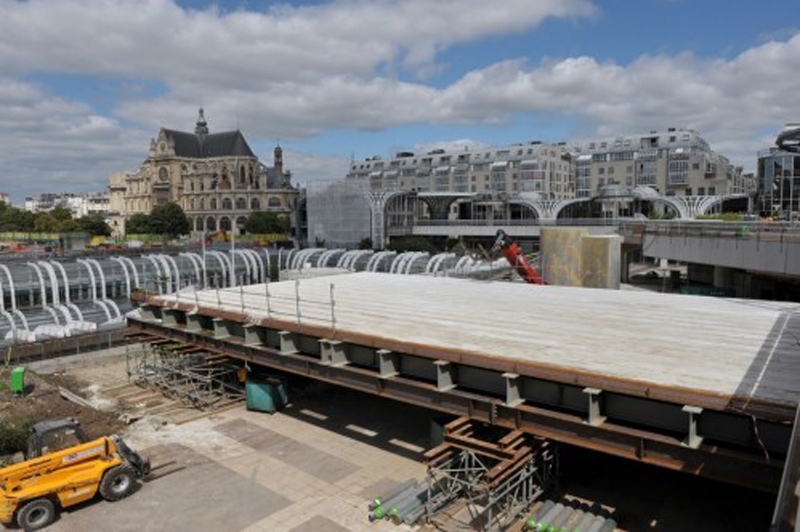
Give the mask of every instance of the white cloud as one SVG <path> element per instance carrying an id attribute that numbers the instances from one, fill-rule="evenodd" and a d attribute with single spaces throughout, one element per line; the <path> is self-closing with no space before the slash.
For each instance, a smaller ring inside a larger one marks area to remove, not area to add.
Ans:
<path id="1" fill-rule="evenodd" d="M 127 169 L 144 158 L 148 137 L 139 130 L 123 128 L 116 120 L 95 114 L 88 106 L 49 95 L 33 84 L 0 77 L 0 190 L 11 194 L 14 201 L 19 202 L 27 195 L 44 191 L 63 192 L 95 191 L 105 187 L 107 177 L 112 171 Z"/>
<path id="2" fill-rule="evenodd" d="M 343 0 L 303 7 L 277 6 L 263 13 L 242 9 L 231 13 L 182 9 L 169 0 L 96 0 L 88 6 L 81 0 L 34 0 L 18 2 L 0 0 L 0 156 L 3 162 L 0 188 L 57 189 L 69 179 L 101 189 L 109 171 L 129 169 L 145 157 L 148 139 L 162 126 L 191 129 L 198 104 L 204 104 L 212 131 L 240 126 L 251 141 L 279 138 L 300 139 L 336 128 L 375 130 L 411 124 L 503 123 L 519 112 L 540 112 L 570 117 L 577 124 L 575 133 L 583 136 L 637 132 L 674 126 L 695 128 L 723 153 L 752 168 L 756 151 L 772 140 L 764 133 L 800 116 L 800 34 L 760 44 L 731 59 L 700 58 L 691 54 L 643 56 L 628 64 L 602 62 L 587 56 L 548 59 L 536 65 L 514 58 L 465 73 L 451 85 L 439 89 L 414 76 L 392 77 L 394 72 L 425 74 L 440 67 L 436 58 L 443 49 L 489 37 L 530 30 L 548 18 L 590 18 L 597 12 L 589 0 L 375 0 Z M 42 88 L 19 79 L 32 72 L 109 76 L 164 84 L 165 92 L 155 97 L 132 93 L 115 106 L 110 116 L 102 116 L 86 105 L 51 95 Z M 347 156 L 318 156 L 287 153 L 287 165 L 301 182 L 345 168 Z"/>
<path id="3" fill-rule="evenodd" d="M 347 156 L 335 154 L 317 154 L 307 153 L 290 150 L 283 150 L 284 168 L 291 171 L 294 177 L 292 182 L 303 184 L 315 180 L 330 180 L 343 178 L 349 170 L 350 160 Z"/>

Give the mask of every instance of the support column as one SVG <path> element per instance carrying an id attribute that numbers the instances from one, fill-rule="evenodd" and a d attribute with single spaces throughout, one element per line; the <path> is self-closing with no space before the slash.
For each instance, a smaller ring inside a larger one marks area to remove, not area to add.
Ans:
<path id="1" fill-rule="evenodd" d="M 376 351 L 380 378 L 390 378 L 399 374 L 400 366 L 399 355 L 389 350 L 381 349 Z"/>
<path id="2" fill-rule="evenodd" d="M 681 409 L 688 414 L 688 420 L 689 424 L 687 437 L 683 442 L 684 445 L 697 449 L 704 439 L 699 434 L 698 426 L 699 422 L 699 417 L 703 410 L 701 407 L 698 407 L 686 405 Z"/>
<path id="3" fill-rule="evenodd" d="M 149 321 L 157 321 L 158 317 L 156 313 L 156 307 L 149 305 L 144 305 L 140 307 L 140 312 L 143 319 Z"/>
<path id="4" fill-rule="evenodd" d="M 521 380 L 519 375 L 514 373 L 505 373 L 501 376 L 504 378 L 506 386 L 506 393 L 505 406 L 514 407 L 524 402 L 524 400 L 521 396 L 520 389 Z"/>
<path id="5" fill-rule="evenodd" d="M 733 269 L 728 267 L 720 266 L 713 266 L 713 286 L 717 288 L 733 288 Z"/>
<path id="6" fill-rule="evenodd" d="M 295 354 L 299 352 L 296 345 L 296 339 L 294 333 L 285 330 L 278 332 L 280 344 L 280 354 L 283 355 Z"/>
<path id="7" fill-rule="evenodd" d="M 346 344 L 340 341 L 325 339 L 319 339 L 321 359 L 323 364 L 325 364 L 336 367 L 347 365 L 349 362 L 346 351 Z"/>
<path id="8" fill-rule="evenodd" d="M 263 328 L 257 325 L 251 324 L 246 324 L 243 326 L 244 332 L 245 345 L 262 345 L 264 342 L 264 333 Z"/>
<path id="9" fill-rule="evenodd" d="M 162 322 L 164 325 L 173 326 L 177 325 L 178 322 L 177 317 L 177 311 L 170 309 L 166 308 L 162 310 L 162 315 L 163 317 Z"/>
<path id="10" fill-rule="evenodd" d="M 213 333 L 215 338 L 224 338 L 230 336 L 227 325 L 227 321 L 221 318 L 212 318 Z"/>
<path id="11" fill-rule="evenodd" d="M 621 248 L 620 275 L 620 283 L 629 283 L 629 279 L 630 275 L 629 271 L 630 269 L 630 250 L 623 244 Z"/>
<path id="12" fill-rule="evenodd" d="M 187 318 L 187 328 L 186 326 L 187 331 L 198 332 L 202 331 L 202 317 L 198 314 L 187 313 Z"/>
<path id="13" fill-rule="evenodd" d="M 601 399 L 602 390 L 594 388 L 587 388 L 583 388 L 583 392 L 588 395 L 588 417 L 585 422 L 590 425 L 595 426 L 599 426 L 606 420 L 606 416 L 602 416 Z"/>
<path id="14" fill-rule="evenodd" d="M 449 361 L 439 360 L 435 360 L 434 364 L 436 368 L 437 380 L 437 391 L 447 391 L 455 388 L 456 386 L 457 367 Z"/>

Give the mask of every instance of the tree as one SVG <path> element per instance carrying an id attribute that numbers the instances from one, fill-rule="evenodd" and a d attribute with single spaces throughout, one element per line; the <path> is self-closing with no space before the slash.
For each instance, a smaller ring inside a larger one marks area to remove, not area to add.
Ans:
<path id="1" fill-rule="evenodd" d="M 127 234 L 146 234 L 151 232 L 150 217 L 143 213 L 136 213 L 127 220 L 125 229 Z"/>
<path id="2" fill-rule="evenodd" d="M 150 225 L 150 229 L 152 233 L 164 235 L 172 238 L 190 233 L 191 227 L 189 221 L 181 207 L 177 204 L 171 202 L 154 207 L 149 217 Z"/>
<path id="3" fill-rule="evenodd" d="M 48 213 L 40 213 L 36 218 L 34 226 L 35 231 L 40 232 L 56 232 L 58 229 L 58 221 Z"/>
<path id="4" fill-rule="evenodd" d="M 100 215 L 94 214 L 82 217 L 75 221 L 76 225 L 75 230 L 89 234 L 93 236 L 109 236 L 111 233 L 111 229 L 105 221 Z"/>
<path id="5" fill-rule="evenodd" d="M 72 213 L 70 209 L 63 206 L 59 206 L 52 209 L 49 213 L 54 219 L 60 222 L 72 219 Z"/>
<path id="6" fill-rule="evenodd" d="M 253 212 L 247 219 L 245 225 L 245 230 L 251 234 L 284 234 L 289 232 L 290 226 L 288 219 L 272 212 Z"/>
<path id="7" fill-rule="evenodd" d="M 359 250 L 371 250 L 373 247 L 373 243 L 371 238 L 369 237 L 365 237 L 360 240 L 358 247 Z"/>

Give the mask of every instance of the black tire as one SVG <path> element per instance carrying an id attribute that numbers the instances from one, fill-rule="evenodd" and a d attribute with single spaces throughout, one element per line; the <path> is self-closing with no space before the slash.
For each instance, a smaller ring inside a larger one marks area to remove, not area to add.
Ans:
<path id="1" fill-rule="evenodd" d="M 55 520 L 56 514 L 56 508 L 53 502 L 47 499 L 37 499 L 24 504 L 17 514 L 17 524 L 27 532 L 39 530 L 48 526 Z"/>
<path id="2" fill-rule="evenodd" d="M 112 502 L 120 500 L 128 496 L 134 491 L 136 483 L 136 474 L 129 466 L 121 465 L 108 470 L 101 481 L 99 488 L 100 495 L 105 499 Z"/>

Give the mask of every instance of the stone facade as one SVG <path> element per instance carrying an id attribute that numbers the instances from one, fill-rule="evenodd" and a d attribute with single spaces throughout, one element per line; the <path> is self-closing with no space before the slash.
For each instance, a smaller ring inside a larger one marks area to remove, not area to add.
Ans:
<path id="1" fill-rule="evenodd" d="M 110 201 L 113 214 L 111 224 L 115 232 L 124 233 L 124 221 L 135 213 L 149 213 L 156 205 L 172 202 L 178 203 L 186 213 L 194 232 L 213 231 L 231 231 L 242 235 L 245 221 L 251 213 L 259 211 L 275 212 L 293 219 L 300 191 L 291 184 L 291 173 L 283 169 L 282 149 L 278 146 L 274 151 L 274 163 L 272 167 L 265 166 L 252 151 L 240 131 L 210 133 L 201 108 L 194 133 L 163 129 L 151 141 L 147 158 L 136 172 L 112 174 L 109 185 Z"/>
<path id="2" fill-rule="evenodd" d="M 533 142 L 496 149 L 455 151 L 435 150 L 422 154 L 402 152 L 387 161 L 375 157 L 352 163 L 348 178 L 369 182 L 370 190 L 404 190 L 420 192 L 493 193 L 513 195 L 523 192 L 536 192 L 546 199 L 568 199 L 574 197 L 571 156 L 564 143 L 558 144 Z"/>
<path id="3" fill-rule="evenodd" d="M 753 193 L 755 181 L 723 156 L 711 149 L 707 142 L 694 130 L 671 128 L 665 131 L 568 143 L 548 143 L 534 142 L 490 149 L 457 151 L 435 150 L 422 154 L 403 152 L 388 160 L 374 157 L 352 163 L 347 178 L 369 182 L 370 191 L 397 190 L 424 192 L 477 193 L 516 195 L 535 192 L 542 200 L 562 200 L 599 197 L 603 187 L 620 185 L 629 189 L 645 186 L 664 196 L 708 196 L 747 193 Z"/>

